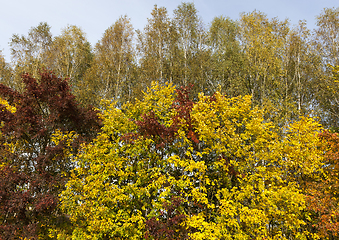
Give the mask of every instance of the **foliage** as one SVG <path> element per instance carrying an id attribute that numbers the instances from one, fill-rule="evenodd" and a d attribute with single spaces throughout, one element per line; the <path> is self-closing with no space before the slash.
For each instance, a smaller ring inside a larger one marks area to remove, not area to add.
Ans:
<path id="1" fill-rule="evenodd" d="M 193 83 L 192 93 L 196 98 L 200 91 L 206 92 L 207 85 L 205 75 L 209 65 L 210 52 L 206 45 L 206 32 L 202 20 L 198 15 L 198 11 L 193 3 L 188 3 L 182 2 L 173 12 L 173 21 L 176 39 L 175 44 L 176 48 L 175 59 L 179 64 L 179 68 L 177 74 L 177 78 L 175 82 L 178 86 L 189 86 Z"/>
<path id="2" fill-rule="evenodd" d="M 86 103 L 88 102 L 93 103 L 99 107 L 100 99 L 114 99 L 115 101 L 124 102 L 133 99 L 132 95 L 136 89 L 131 86 L 137 84 L 133 79 L 135 51 L 132 45 L 134 32 L 130 20 L 127 16 L 119 18 L 115 23 L 106 30 L 101 40 L 96 45 L 94 51 L 94 60 L 90 68 L 87 70 L 80 88 L 82 92 L 80 99 L 81 101 Z"/>
<path id="3" fill-rule="evenodd" d="M 161 83 L 168 78 L 168 80 L 173 76 L 169 76 L 169 71 L 165 68 L 168 67 L 169 62 L 168 55 L 173 54 L 170 50 L 171 44 L 171 40 L 170 36 L 171 32 L 170 26 L 171 24 L 166 8 L 158 8 L 156 4 L 151 14 L 153 18 L 148 19 L 148 23 L 145 28 L 143 33 L 139 32 L 138 37 L 139 42 L 138 47 L 141 57 L 140 61 L 142 77 L 143 82 L 149 85 L 153 81 L 157 81 Z"/>
<path id="4" fill-rule="evenodd" d="M 318 17 L 315 30 L 308 29 L 305 21 L 301 21 L 293 28 L 287 19 L 282 21 L 276 18 L 270 19 L 264 13 L 257 11 L 241 14 L 239 20 L 234 20 L 220 16 L 214 18 L 210 25 L 204 25 L 193 3 L 182 2 L 173 12 L 172 18 L 165 8 L 155 5 L 144 29 L 133 32 L 133 27 L 127 16 L 120 17 L 114 24 L 107 29 L 94 48 L 91 47 L 84 32 L 78 26 L 66 26 L 59 36 L 52 37 L 49 24 L 43 23 L 30 29 L 26 36 L 13 35 L 10 41 L 12 57 L 11 65 L 1 63 L 0 75 L 6 76 L 3 83 L 20 91 L 24 88 L 20 77 L 23 72 L 29 72 L 36 78 L 42 68 L 50 68 L 60 77 L 69 78 L 72 92 L 84 107 L 89 104 L 99 107 L 101 99 L 115 99 L 120 105 L 128 101 L 133 102 L 135 98 L 141 99 L 143 91 L 150 87 L 152 81 L 163 83 L 167 81 L 179 86 L 188 86 L 193 84 L 191 91 L 196 101 L 200 92 L 211 95 L 216 91 L 222 91 L 231 97 L 242 95 L 251 95 L 253 104 L 262 106 L 268 109 L 266 116 L 285 131 L 290 121 L 295 121 L 301 116 L 317 116 L 326 127 L 337 127 L 337 94 L 327 88 L 336 89 L 336 84 L 331 81 L 331 66 L 337 66 L 338 33 L 338 8 L 325 8 Z"/>
<path id="5" fill-rule="evenodd" d="M 335 79 L 331 76 L 336 75 L 334 67 L 339 65 L 339 61 L 338 57 L 339 51 L 339 36 L 338 32 L 339 28 L 339 8 L 325 8 L 317 18 L 314 39 L 314 47 L 315 49 L 321 57 L 322 74 L 318 78 L 319 81 L 318 86 L 318 92 L 316 95 L 317 100 L 322 110 L 322 115 L 323 121 L 327 126 L 338 127 L 339 123 L 337 103 L 338 101 L 338 86 L 337 82 L 338 78 Z"/>
<path id="6" fill-rule="evenodd" d="M 41 22 L 38 26 L 31 28 L 26 36 L 23 35 L 13 34 L 9 44 L 11 49 L 12 64 L 14 68 L 13 77 L 13 83 L 8 85 L 11 87 L 15 86 L 15 90 L 20 91 L 24 91 L 24 85 L 21 80 L 21 75 L 24 73 L 30 73 L 33 77 L 38 78 L 39 76 L 39 72 L 46 68 L 48 63 L 48 55 L 52 42 L 52 35 L 50 31 L 51 27 L 45 22 Z"/>
<path id="7" fill-rule="evenodd" d="M 177 211 L 180 211 L 179 207 L 180 207 L 182 200 L 180 197 L 172 197 L 170 204 L 164 202 L 164 210 L 160 212 L 160 218 L 152 217 L 145 222 L 146 230 L 145 239 L 188 239 L 188 232 L 189 230 L 185 228 L 184 221 L 187 217 L 183 214 L 177 213 Z"/>
<path id="8" fill-rule="evenodd" d="M 14 84 L 12 80 L 13 80 L 13 72 L 9 64 L 5 62 L 5 59 L 1 51 L 0 52 L 0 83 L 13 87 Z"/>
<path id="9" fill-rule="evenodd" d="M 48 230 L 53 226 L 62 226 L 69 220 L 58 208 L 59 201 L 58 195 L 64 187 L 70 172 L 74 165 L 71 161 L 71 155 L 75 153 L 82 142 L 91 140 L 99 129 L 99 120 L 95 111 L 79 107 L 70 91 L 67 81 L 58 78 L 50 72 L 43 72 L 39 81 L 28 74 L 22 76 L 25 89 L 22 94 L 0 83 L 1 106 L 0 119 L 2 123 L 0 153 L 1 158 L 0 171 L 0 227 L 3 238 L 10 239 L 17 239 L 21 237 L 30 239 L 47 238 Z"/>
<path id="10" fill-rule="evenodd" d="M 116 108 L 114 103 L 107 103 L 103 116 L 103 130 L 92 143 L 86 145 L 76 159 L 77 166 L 73 171 L 66 190 L 62 194 L 62 206 L 76 226 L 72 236 L 76 239 L 142 239 L 146 236 L 151 239 L 234 239 L 278 239 L 301 239 L 312 234 L 305 227 L 305 195 L 302 187 L 304 179 L 316 178 L 323 162 L 318 133 L 321 129 L 319 124 L 309 118 L 303 118 L 291 125 L 284 138 L 280 137 L 271 122 L 264 122 L 263 111 L 252 105 L 250 96 L 228 98 L 218 92 L 211 96 L 200 94 L 199 101 L 193 102 L 189 97 L 189 89 L 176 89 L 170 84 L 163 87 L 155 84 L 148 91 L 142 101 Z M 172 222 L 177 224 L 171 228 L 164 227 Z M 175 238 L 172 231 L 176 231 Z"/>
<path id="11" fill-rule="evenodd" d="M 209 31 L 207 44 L 213 49 L 210 60 L 211 76 L 207 76 L 213 81 L 209 81 L 208 88 L 211 93 L 221 89 L 224 92 L 229 96 L 233 97 L 234 96 L 243 95 L 247 93 L 244 83 L 242 76 L 241 78 L 242 67 L 244 63 L 244 54 L 241 49 L 239 40 L 240 34 L 238 23 L 228 18 L 220 17 L 215 17 L 212 22 Z"/>
<path id="12" fill-rule="evenodd" d="M 78 26 L 70 25 L 63 29 L 62 30 L 61 35 L 54 37 L 50 47 L 50 51 L 48 54 L 48 61 L 47 66 L 54 71 L 57 76 L 65 78 L 68 78 L 69 84 L 73 94 L 79 99 L 81 99 L 84 97 L 82 81 L 83 81 L 85 72 L 91 65 L 93 55 L 90 44 L 86 38 L 86 34 Z"/>
<path id="13" fill-rule="evenodd" d="M 339 138 L 338 133 L 332 133 L 328 131 L 324 131 L 320 136 L 323 141 L 325 141 L 326 145 L 323 150 L 326 151 L 324 166 L 325 176 L 321 181 L 310 182 L 308 185 L 308 192 L 307 201 L 309 210 L 313 215 L 311 223 L 313 230 L 316 229 L 316 231 L 323 239 L 337 239 L 339 236 L 339 207 L 338 196 L 339 184 L 338 180 L 339 174 L 339 164 L 338 160 Z"/>
<path id="14" fill-rule="evenodd" d="M 242 13 L 237 21 L 219 15 L 208 25 L 204 25 L 193 3 L 182 2 L 171 14 L 164 8 L 155 5 L 144 28 L 135 32 L 128 16 L 121 17 L 105 31 L 93 49 L 80 27 L 69 25 L 57 36 L 52 36 L 50 27 L 46 22 L 31 28 L 26 35 L 13 35 L 10 42 L 12 60 L 8 64 L 0 53 L 0 125 L 1 129 L 0 166 L 0 227 L 7 235 L 46 238 L 77 238 L 92 238 L 207 239 L 317 239 L 338 239 L 337 139 L 339 110 L 338 105 L 338 46 L 339 8 L 326 8 L 317 16 L 316 29 L 308 29 L 306 21 L 301 21 L 293 28 L 288 20 L 270 19 L 260 11 Z M 78 150 L 81 143 L 92 140 L 98 129 L 97 117 L 94 111 L 77 106 L 73 93 L 81 106 L 94 105 L 102 109 L 103 132 L 91 143 Z M 64 189 L 63 208 L 71 215 L 75 230 L 58 207 L 58 196 Z M 70 85 L 49 73 L 39 74 L 45 68 L 52 69 L 58 77 L 67 79 Z M 317 118 L 328 130 L 317 136 L 324 129 L 308 115 Z M 65 185 L 74 167 L 67 189 Z"/>

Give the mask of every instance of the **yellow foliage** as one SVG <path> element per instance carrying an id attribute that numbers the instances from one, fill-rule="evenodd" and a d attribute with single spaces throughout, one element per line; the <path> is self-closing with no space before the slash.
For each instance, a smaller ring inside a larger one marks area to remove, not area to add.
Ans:
<path id="1" fill-rule="evenodd" d="M 0 98 L 0 105 L 4 105 L 6 109 L 12 113 L 15 113 L 16 112 L 16 108 L 15 106 L 11 106 L 5 99 Z"/>
<path id="2" fill-rule="evenodd" d="M 190 112 L 190 119 L 182 119 L 180 124 L 174 126 L 178 114 L 173 107 L 175 96 L 175 90 L 173 85 L 162 86 L 153 84 L 142 101 L 138 101 L 133 105 L 129 103 L 117 109 L 114 103 L 107 103 L 102 115 L 103 126 L 101 134 L 90 144 L 86 145 L 75 159 L 76 166 L 67 185 L 67 189 L 62 194 L 62 207 L 70 216 L 76 227 L 73 233 L 73 239 L 97 239 L 105 237 L 112 239 L 144 239 L 148 220 L 153 217 L 160 218 L 166 204 L 170 203 L 172 196 L 179 196 L 182 201 L 177 213 L 185 215 L 184 225 L 192 239 L 302 239 L 310 233 L 303 229 L 304 224 L 305 197 L 303 190 L 303 176 L 315 177 L 321 174 L 322 154 L 318 147 L 320 143 L 317 135 L 322 127 L 311 118 L 303 118 L 291 125 L 283 138 L 278 134 L 272 123 L 264 121 L 263 111 L 258 108 L 253 108 L 250 96 L 228 98 L 217 91 L 212 98 L 201 94 Z M 153 131 L 166 131 L 171 128 L 176 129 L 172 140 L 163 140 L 160 133 L 146 134 L 140 131 L 141 121 Z M 57 142 L 61 135 L 71 140 L 72 134 L 57 134 L 53 141 Z M 155 113 L 150 122 L 146 122 L 145 116 L 151 112 Z M 194 133 L 187 132 L 191 121 Z M 191 137 L 193 133 L 197 136 L 197 140 Z"/>
<path id="3" fill-rule="evenodd" d="M 0 105 L 6 106 L 5 107 L 6 109 L 12 113 L 15 113 L 16 112 L 16 108 L 15 106 L 11 106 L 6 100 L 0 97 Z M 0 123 L 0 128 L 2 127 L 3 123 Z M 0 168 L 2 164 L 1 162 L 0 166 Z M 1 133 L 0 131 L 0 135 L 1 137 Z"/>

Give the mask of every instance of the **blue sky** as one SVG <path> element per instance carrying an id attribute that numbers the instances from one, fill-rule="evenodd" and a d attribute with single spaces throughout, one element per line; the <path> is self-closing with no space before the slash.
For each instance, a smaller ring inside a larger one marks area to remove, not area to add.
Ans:
<path id="1" fill-rule="evenodd" d="M 104 31 L 116 21 L 121 16 L 126 14 L 130 18 L 135 29 L 142 29 L 146 24 L 155 3 L 160 7 L 166 7 L 171 18 L 174 9 L 181 4 L 182 0 L 70 0 L 3 0 L 0 9 L 0 48 L 3 52 L 7 61 L 10 61 L 10 52 L 8 43 L 13 34 L 26 35 L 31 27 L 35 27 L 41 22 L 46 22 L 50 25 L 53 36 L 60 35 L 61 29 L 69 25 L 76 25 L 82 28 L 92 46 L 101 38 Z M 258 10 L 267 14 L 269 18 L 277 17 L 281 20 L 288 18 L 292 24 L 297 24 L 299 20 L 306 20 L 310 29 L 315 29 L 315 17 L 321 13 L 324 8 L 329 7 L 339 7 L 339 0 L 230 0 L 193 0 L 188 2 L 194 2 L 200 16 L 207 27 L 214 17 L 223 15 L 235 20 L 239 18 L 239 14 L 243 12 L 250 12 L 254 10 Z"/>

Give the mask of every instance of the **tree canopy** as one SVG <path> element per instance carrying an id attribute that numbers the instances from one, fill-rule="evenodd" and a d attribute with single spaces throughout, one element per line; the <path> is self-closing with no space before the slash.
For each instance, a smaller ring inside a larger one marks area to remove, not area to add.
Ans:
<path id="1" fill-rule="evenodd" d="M 251 96 L 228 98 L 217 91 L 213 96 L 199 95 L 199 101 L 190 101 L 188 89 L 175 90 L 172 84 L 162 87 L 155 83 L 145 95 L 143 100 L 117 108 L 114 103 L 108 103 L 102 115 L 103 125 L 102 131 L 93 142 L 85 146 L 76 160 L 78 166 L 73 170 L 66 189 L 62 194 L 62 206 L 76 226 L 72 236 L 79 239 L 142 239 L 146 236 L 152 236 L 156 239 L 167 239 L 169 233 L 154 232 L 154 227 L 177 219 L 177 233 L 180 239 L 242 239 L 261 238 L 274 239 L 278 238 L 289 239 L 314 236 L 306 227 L 308 216 L 306 212 L 306 182 L 321 177 L 321 167 L 324 162 L 319 134 L 321 126 L 311 118 L 302 118 L 289 126 L 284 137 L 280 136 L 272 123 L 263 121 L 264 112 L 257 107 L 252 107 Z"/>
<path id="2" fill-rule="evenodd" d="M 339 239 L 338 179 L 339 77 L 338 49 L 339 8 L 326 8 L 317 16 L 315 29 L 308 29 L 306 20 L 292 26 L 288 19 L 269 18 L 266 14 L 257 10 L 239 15 L 239 20 L 217 15 L 209 24 L 205 24 L 194 4 L 183 2 L 170 14 L 166 8 L 155 5 L 144 28 L 139 30 L 134 29 L 128 16 L 122 16 L 109 26 L 94 46 L 89 43 L 83 30 L 79 26 L 67 25 L 58 36 L 53 36 L 49 25 L 43 22 L 29 30 L 27 35 L 14 34 L 10 40 L 11 62 L 7 62 L 0 51 L 0 239 L 332 239 Z"/>

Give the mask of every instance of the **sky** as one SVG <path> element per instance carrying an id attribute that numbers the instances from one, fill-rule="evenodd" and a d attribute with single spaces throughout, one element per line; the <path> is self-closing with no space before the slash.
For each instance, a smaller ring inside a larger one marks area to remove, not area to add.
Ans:
<path id="1" fill-rule="evenodd" d="M 184 1 L 178 0 L 0 0 L 1 4 L 0 13 L 0 49 L 5 57 L 6 61 L 10 62 L 10 48 L 9 43 L 13 34 L 24 35 L 26 36 L 31 28 L 38 26 L 40 22 L 47 22 L 51 29 L 53 36 L 58 36 L 61 32 L 61 30 L 69 25 L 75 25 L 79 27 L 86 33 L 86 37 L 93 47 L 101 38 L 106 29 L 112 25 L 121 16 L 126 15 L 130 18 L 134 28 L 142 30 L 147 23 L 147 18 L 151 18 L 151 12 L 155 4 L 159 7 L 166 7 L 170 17 L 173 17 L 173 10 Z M 205 26 L 208 27 L 214 17 L 221 16 L 228 17 L 234 20 L 238 20 L 241 13 L 247 13 L 257 10 L 263 12 L 270 18 L 276 17 L 281 20 L 289 19 L 292 25 L 297 24 L 299 20 L 306 20 L 309 29 L 315 29 L 316 17 L 326 8 L 339 7 L 339 0 L 189 0 L 183 2 L 193 2 Z"/>

